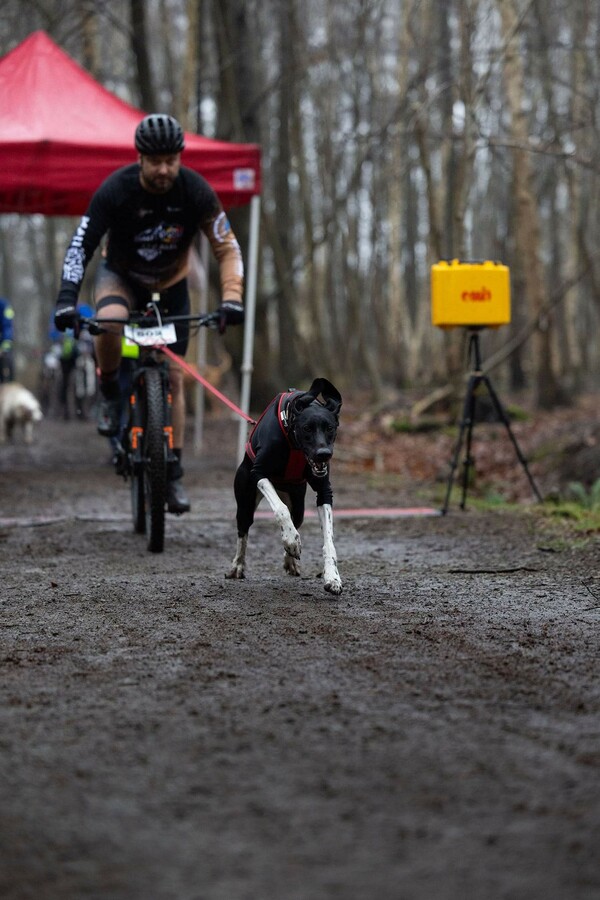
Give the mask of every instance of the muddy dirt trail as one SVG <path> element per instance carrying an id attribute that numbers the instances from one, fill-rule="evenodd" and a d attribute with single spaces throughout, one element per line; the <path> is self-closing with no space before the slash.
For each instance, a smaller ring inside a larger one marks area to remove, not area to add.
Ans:
<path id="1" fill-rule="evenodd" d="M 232 483 L 237 426 L 227 421 L 208 424 L 212 442 L 202 459 L 188 459 L 186 481 L 193 505 L 190 515 L 168 519 L 165 553 L 151 555 L 130 524 L 128 489 L 108 467 L 108 448 L 89 423 L 44 421 L 34 447 L 0 447 L 0 898 L 14 900 L 443 900 L 448 898 L 597 900 L 600 895 L 600 548 L 596 537 L 574 543 L 538 526 L 535 515 L 451 509 L 447 516 L 390 517 L 342 516 L 343 508 L 423 505 L 411 486 L 391 477 L 376 486 L 334 468 L 336 543 L 344 591 L 338 599 L 324 593 L 319 575 L 320 541 L 317 518 L 308 518 L 303 529 L 303 576 L 284 576 L 277 526 L 267 515 L 251 531 L 246 581 L 225 580 L 235 541 Z"/>

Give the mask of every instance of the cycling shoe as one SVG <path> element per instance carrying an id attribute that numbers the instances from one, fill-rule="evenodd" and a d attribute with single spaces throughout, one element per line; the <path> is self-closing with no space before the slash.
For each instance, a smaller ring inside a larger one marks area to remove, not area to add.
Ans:
<path id="1" fill-rule="evenodd" d="M 167 508 L 170 513 L 181 514 L 190 511 L 190 503 L 186 495 L 182 484 L 181 479 L 175 479 L 167 482 Z"/>
<path id="2" fill-rule="evenodd" d="M 120 429 L 121 403 L 119 398 L 113 399 L 108 399 L 101 396 L 98 403 L 97 418 L 97 429 L 100 434 L 107 437 L 111 437 L 117 435 Z"/>

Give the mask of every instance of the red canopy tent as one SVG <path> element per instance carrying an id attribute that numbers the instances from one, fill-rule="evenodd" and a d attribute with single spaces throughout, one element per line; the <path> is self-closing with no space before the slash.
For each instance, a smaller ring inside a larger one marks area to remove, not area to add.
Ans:
<path id="1" fill-rule="evenodd" d="M 41 213 L 49 215 L 76 215 L 84 212 L 91 195 L 105 177 L 115 169 L 137 160 L 133 144 L 134 131 L 144 113 L 113 95 L 92 78 L 42 31 L 36 31 L 0 60 L 0 212 Z M 245 204 L 260 193 L 260 149 L 257 145 L 228 143 L 186 133 L 186 145 L 182 159 L 185 165 L 202 173 L 216 191 L 225 207 Z"/>
<path id="2" fill-rule="evenodd" d="M 133 143 L 135 128 L 145 113 L 116 97 L 97 82 L 42 31 L 36 31 L 0 60 L 0 213 L 60 215 L 78 215 L 84 213 L 93 192 L 112 171 L 137 159 Z M 204 175 L 226 207 L 251 203 L 250 242 L 246 263 L 246 313 L 242 371 L 241 408 L 247 413 L 249 408 L 253 350 L 260 199 L 260 149 L 258 145 L 229 143 L 186 133 L 182 163 Z M 238 452 L 241 457 L 245 436 L 245 424 L 241 421 Z"/>

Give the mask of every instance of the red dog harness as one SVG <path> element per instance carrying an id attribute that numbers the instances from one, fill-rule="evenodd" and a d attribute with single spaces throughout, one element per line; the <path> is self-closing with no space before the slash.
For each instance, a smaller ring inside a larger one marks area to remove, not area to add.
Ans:
<path id="1" fill-rule="evenodd" d="M 288 483 L 295 483 L 300 484 L 305 482 L 306 459 L 303 452 L 293 446 L 290 440 L 287 408 L 291 399 L 304 392 L 293 390 L 275 397 L 271 403 L 266 407 L 252 431 L 245 446 L 245 450 L 253 463 L 257 455 L 252 443 L 256 433 L 264 417 L 275 412 L 274 407 L 276 406 L 276 418 L 282 433 L 287 443 L 289 454 L 284 473 L 273 480 Z"/>

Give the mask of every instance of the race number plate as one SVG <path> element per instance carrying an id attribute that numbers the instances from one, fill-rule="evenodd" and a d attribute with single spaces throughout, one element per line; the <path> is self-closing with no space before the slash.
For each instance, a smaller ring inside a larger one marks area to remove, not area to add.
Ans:
<path id="1" fill-rule="evenodd" d="M 145 346 L 168 345 L 176 342 L 177 338 L 174 324 L 172 323 L 166 325 L 146 328 L 136 328 L 126 325 L 124 329 L 125 338 L 138 346 Z"/>

